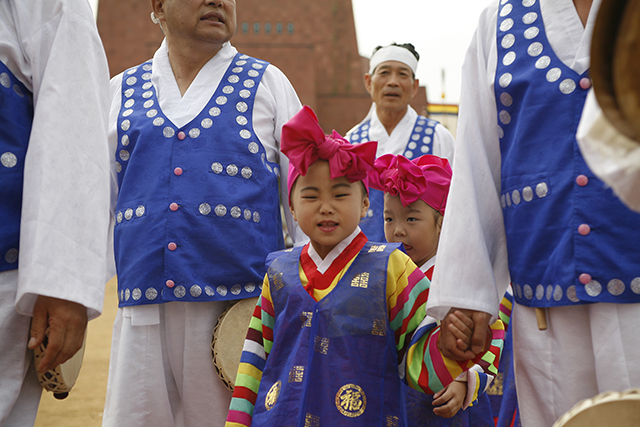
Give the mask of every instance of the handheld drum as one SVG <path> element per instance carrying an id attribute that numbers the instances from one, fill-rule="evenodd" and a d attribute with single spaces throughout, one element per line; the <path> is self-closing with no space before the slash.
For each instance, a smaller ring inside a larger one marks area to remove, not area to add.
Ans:
<path id="1" fill-rule="evenodd" d="M 628 427 L 635 427 L 640 425 L 640 389 L 631 389 L 623 392 L 611 391 L 602 393 L 596 396 L 582 401 L 578 403 L 555 422 L 553 427 L 598 427 L 605 426 Z"/>
<path id="2" fill-rule="evenodd" d="M 38 379 L 41 385 L 45 390 L 53 393 L 56 399 L 63 399 L 67 397 L 70 391 L 75 384 L 82 365 L 86 342 L 86 329 L 84 339 L 82 346 L 75 355 L 65 362 L 53 369 L 42 373 L 37 373 Z M 44 355 L 48 342 L 48 338 L 46 335 L 39 347 L 34 349 L 34 353 L 35 365 L 37 366 Z"/>
<path id="3" fill-rule="evenodd" d="M 215 327 L 213 333 L 211 348 L 214 367 L 220 378 L 227 388 L 233 391 L 235 384 L 236 376 L 241 357 L 243 347 L 247 332 L 258 298 L 258 296 L 253 298 L 245 299 L 231 305 L 221 314 Z"/>

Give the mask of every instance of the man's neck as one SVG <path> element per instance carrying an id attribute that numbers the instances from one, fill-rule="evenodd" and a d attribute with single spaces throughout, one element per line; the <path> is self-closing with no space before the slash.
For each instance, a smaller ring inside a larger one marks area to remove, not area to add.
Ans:
<path id="1" fill-rule="evenodd" d="M 216 45 L 208 44 L 203 46 L 202 44 L 184 46 L 179 43 L 171 42 L 167 41 L 167 47 L 169 60 L 172 70 L 182 96 L 185 93 L 204 65 L 221 50 L 222 45 Z"/>
<path id="2" fill-rule="evenodd" d="M 573 0 L 574 5 L 582 23 L 584 28 L 586 27 L 586 23 L 589 15 L 593 0 Z"/>
<path id="3" fill-rule="evenodd" d="M 376 106 L 376 113 L 380 121 L 385 128 L 389 136 L 398 124 L 403 118 L 407 114 L 408 106 L 404 110 L 398 111 L 393 111 L 383 110 Z"/>

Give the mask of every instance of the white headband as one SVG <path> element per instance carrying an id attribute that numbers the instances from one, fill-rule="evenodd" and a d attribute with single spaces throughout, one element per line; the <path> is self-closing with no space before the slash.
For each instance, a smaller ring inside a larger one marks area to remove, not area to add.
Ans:
<path id="1" fill-rule="evenodd" d="M 411 68 L 415 76 L 418 64 L 418 60 L 407 48 L 391 45 L 390 46 L 386 46 L 376 51 L 372 56 L 370 60 L 369 74 L 373 74 L 376 67 L 382 63 L 388 61 L 397 61 L 405 64 Z"/>

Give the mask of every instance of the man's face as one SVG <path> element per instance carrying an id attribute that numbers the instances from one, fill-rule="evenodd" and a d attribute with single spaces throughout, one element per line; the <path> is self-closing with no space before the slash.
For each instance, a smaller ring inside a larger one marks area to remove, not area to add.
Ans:
<path id="1" fill-rule="evenodd" d="M 398 112 L 406 110 L 409 103 L 417 92 L 419 84 L 418 80 L 414 78 L 411 68 L 407 65 L 401 62 L 395 61 L 386 61 L 377 66 L 372 74 L 365 74 L 365 86 L 371 97 L 378 109 L 386 110 L 392 112 Z"/>
<path id="2" fill-rule="evenodd" d="M 181 43 L 211 43 L 215 45 L 221 45 L 231 39 L 236 29 L 236 0 L 151 0 L 155 15 L 160 21 L 169 43 L 180 40 Z"/>

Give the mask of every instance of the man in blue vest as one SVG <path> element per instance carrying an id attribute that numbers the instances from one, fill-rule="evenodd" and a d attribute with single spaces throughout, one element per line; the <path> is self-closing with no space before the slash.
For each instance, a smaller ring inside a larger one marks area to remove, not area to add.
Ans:
<path id="1" fill-rule="evenodd" d="M 419 81 L 416 77 L 419 55 L 412 44 L 379 46 L 374 51 L 370 60 L 369 70 L 364 77 L 365 87 L 371 96 L 373 103 L 366 117 L 347 134 L 347 138 L 351 143 L 365 142 L 371 140 L 378 141 L 377 157 L 386 154 L 401 154 L 410 159 L 426 154 L 431 154 L 446 158 L 453 163 L 454 145 L 454 138 L 448 130 L 438 122 L 419 115 L 409 104 L 418 91 Z M 377 190 L 371 190 L 370 195 L 371 206 L 366 216 L 359 225 L 371 241 L 384 242 L 383 193 Z"/>
<path id="2" fill-rule="evenodd" d="M 159 24 L 166 37 L 152 59 L 113 78 L 110 138 L 114 155 L 119 192 L 116 205 L 114 238 L 120 308 L 115 320 L 107 395 L 103 421 L 104 426 L 223 426 L 232 394 L 217 376 L 211 361 L 211 335 L 218 318 L 231 301 L 260 295 L 266 255 L 284 247 L 280 210 L 281 194 L 287 195 L 286 178 L 279 183 L 282 172 L 286 176 L 289 162 L 278 152 L 281 128 L 302 106 L 285 75 L 271 64 L 239 53 L 229 42 L 236 29 L 236 4 L 234 0 L 152 0 L 152 19 Z"/>
<path id="3" fill-rule="evenodd" d="M 0 2 L 0 426 L 30 426 L 34 424 L 42 390 L 35 371 L 48 371 L 71 357 L 81 347 L 88 320 L 97 317 L 102 310 L 106 272 L 107 247 L 109 224 L 109 161 L 107 141 L 108 71 L 106 59 L 90 7 L 85 0 L 54 0 L 45 3 L 35 0 L 9 0 Z M 34 366 L 33 348 L 40 345 L 48 332 L 48 347 L 38 366 Z"/>
<path id="4" fill-rule="evenodd" d="M 549 426 L 577 402 L 607 390 L 621 390 L 640 386 L 640 337 L 634 327 L 640 315 L 640 266 L 637 243 L 640 238 L 640 215 L 629 210 L 587 167 L 577 146 L 576 132 L 590 82 L 588 75 L 591 34 L 599 0 L 498 0 L 483 13 L 464 63 L 458 142 L 448 209 L 441 238 L 438 261 L 427 311 L 441 319 L 453 306 L 470 310 L 480 344 L 489 318 L 497 315 L 498 303 L 505 287 L 512 281 L 515 301 L 512 318 L 514 359 L 520 415 L 524 426 Z M 440 344 L 454 353 L 465 353 L 444 335 Z M 540 331 L 536 317 L 539 312 L 549 327 Z"/>

